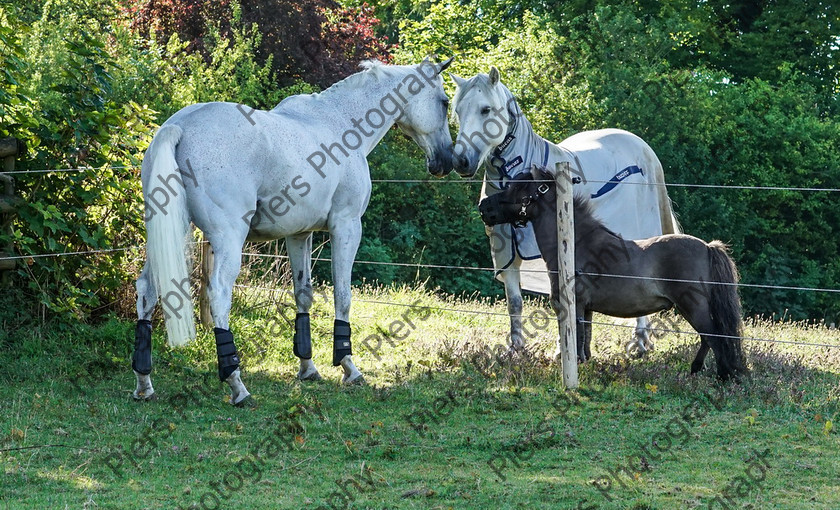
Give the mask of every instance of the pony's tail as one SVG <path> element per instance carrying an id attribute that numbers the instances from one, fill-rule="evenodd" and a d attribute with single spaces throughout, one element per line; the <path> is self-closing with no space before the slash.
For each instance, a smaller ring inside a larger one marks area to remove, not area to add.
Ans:
<path id="1" fill-rule="evenodd" d="M 157 132 L 143 159 L 144 191 L 147 237 L 146 254 L 151 274 L 161 300 L 164 313 L 169 346 L 183 346 L 196 336 L 188 267 L 185 251 L 187 234 L 190 222 L 187 207 L 184 179 L 178 168 L 175 156 L 175 149 L 181 139 L 182 131 L 177 125 L 164 126 Z"/>
<path id="2" fill-rule="evenodd" d="M 728 368 L 731 375 L 738 376 L 746 373 L 742 345 L 743 322 L 741 316 L 742 310 L 737 285 L 721 285 L 713 283 L 721 283 L 736 284 L 739 280 L 738 271 L 726 245 L 719 241 L 712 241 L 708 246 L 711 269 L 711 310 L 714 327 L 714 333 L 722 337 L 711 337 L 721 345 L 721 350 L 724 354 L 723 364 Z"/>

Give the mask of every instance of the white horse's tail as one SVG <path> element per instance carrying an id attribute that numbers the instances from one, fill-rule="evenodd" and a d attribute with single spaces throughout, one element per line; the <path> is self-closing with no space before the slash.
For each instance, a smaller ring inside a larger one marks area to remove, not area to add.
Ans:
<path id="1" fill-rule="evenodd" d="M 152 277 L 159 294 L 164 313 L 169 346 L 181 346 L 196 337 L 194 315 L 186 253 L 186 238 L 190 222 L 187 206 L 184 179 L 178 168 L 175 156 L 175 149 L 182 135 L 182 131 L 177 125 L 162 126 L 158 131 L 144 157 L 143 165 L 146 176 L 144 190 L 147 236 L 146 255 Z"/>
<path id="2" fill-rule="evenodd" d="M 662 234 L 677 234 L 682 233 L 681 227 L 673 211 L 672 202 L 668 194 L 667 188 L 664 178 L 664 171 L 661 164 L 655 154 L 656 167 L 654 170 L 654 181 L 657 185 L 657 190 L 659 206 L 660 218 L 662 229 Z"/>

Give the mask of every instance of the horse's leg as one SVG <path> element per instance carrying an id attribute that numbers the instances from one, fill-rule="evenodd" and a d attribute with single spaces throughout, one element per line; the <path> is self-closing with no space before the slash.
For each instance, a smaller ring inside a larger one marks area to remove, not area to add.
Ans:
<path id="1" fill-rule="evenodd" d="M 584 322 L 582 325 L 585 333 L 584 340 L 584 352 L 586 360 L 591 359 L 591 351 L 592 325 L 593 311 L 590 309 L 586 309 L 584 315 Z"/>
<path id="2" fill-rule="evenodd" d="M 147 263 L 136 283 L 138 320 L 135 330 L 135 347 L 132 357 L 132 368 L 136 377 L 136 387 L 132 397 L 137 400 L 148 400 L 154 398 L 155 392 L 152 385 L 150 374 L 152 369 L 151 342 L 151 319 L 158 297 L 158 293 Z"/>
<path id="3" fill-rule="evenodd" d="M 507 307 L 510 319 L 510 344 L 509 349 L 511 353 L 518 351 L 524 348 L 525 344 L 522 332 L 522 319 L 523 301 L 521 293 L 520 280 L 520 273 L 521 259 L 516 255 L 512 264 L 502 271 L 502 274 L 504 282 Z"/>
<path id="4" fill-rule="evenodd" d="M 332 251 L 332 267 L 334 290 L 335 311 L 334 334 L 333 366 L 341 365 L 344 371 L 342 378 L 342 384 L 364 384 L 365 380 L 362 374 L 355 366 L 352 361 L 351 333 L 349 319 L 351 299 L 351 281 L 352 267 L 361 239 L 361 218 L 356 218 L 349 221 L 336 222 L 330 225 L 330 232 Z"/>
<path id="5" fill-rule="evenodd" d="M 582 319 L 586 320 L 586 314 L 587 312 L 585 308 L 581 303 L 576 303 L 576 312 L 575 321 L 577 322 L 575 330 L 576 332 L 576 343 L 577 359 L 580 364 L 586 361 L 586 338 L 587 334 L 585 321 L 583 324 L 578 321 L 582 318 Z"/>
<path id="6" fill-rule="evenodd" d="M 215 327 L 214 331 L 216 343 L 219 375 L 220 380 L 228 383 L 231 390 L 230 401 L 232 405 L 242 405 L 250 395 L 240 378 L 239 358 L 232 334 L 229 330 L 229 317 L 231 306 L 233 286 L 240 270 L 241 265 L 242 249 L 247 231 L 231 230 L 215 232 L 208 236 L 214 253 L 214 263 L 209 282 L 208 291 L 211 309 Z"/>
<path id="7" fill-rule="evenodd" d="M 727 340 L 715 335 L 716 331 L 711 315 L 710 304 L 707 300 L 699 304 L 695 298 L 690 297 L 683 303 L 677 303 L 678 308 L 689 323 L 701 335 L 701 346 L 692 365 L 692 373 L 695 373 L 695 367 L 699 371 L 702 367 L 702 362 L 710 348 L 714 352 L 718 375 L 723 380 L 728 379 L 734 372 L 728 361 L 725 343 Z"/>
<path id="8" fill-rule="evenodd" d="M 648 351 L 653 350 L 654 346 L 650 334 L 650 327 L 651 321 L 647 316 L 637 317 L 637 324 L 634 332 L 633 339 L 626 347 L 627 353 L 629 355 L 639 357 L 644 356 Z"/>
<path id="9" fill-rule="evenodd" d="M 297 313 L 295 321 L 295 331 L 293 339 L 293 351 L 300 361 L 300 367 L 297 375 L 297 379 L 314 381 L 322 379 L 312 360 L 311 347 L 311 337 L 309 317 L 309 313 L 313 300 L 313 291 L 311 283 L 310 269 L 312 245 L 312 233 L 308 233 L 300 235 L 286 237 L 286 247 L 290 260 L 295 292 L 295 298 Z"/>
<path id="10" fill-rule="evenodd" d="M 701 335 L 701 345 L 691 366 L 691 374 L 695 374 L 701 371 L 704 365 L 705 359 L 710 348 L 709 344 L 705 336 Z"/>

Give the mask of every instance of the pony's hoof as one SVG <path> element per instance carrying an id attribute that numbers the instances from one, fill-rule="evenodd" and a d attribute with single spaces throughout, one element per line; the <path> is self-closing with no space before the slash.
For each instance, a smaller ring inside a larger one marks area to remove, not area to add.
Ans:
<path id="1" fill-rule="evenodd" d="M 233 407 L 251 409 L 258 407 L 257 401 L 249 394 L 235 402 L 231 403 L 235 406 Z"/>
<path id="2" fill-rule="evenodd" d="M 363 375 L 360 373 L 354 377 L 342 376 L 341 384 L 349 386 L 362 386 L 367 384 L 365 379 Z"/>
<path id="3" fill-rule="evenodd" d="M 138 391 L 135 390 L 132 394 L 132 400 L 139 402 L 144 402 L 153 401 L 158 399 L 157 393 L 153 390 L 150 391 L 152 392 Z"/>
<path id="4" fill-rule="evenodd" d="M 628 359 L 641 359 L 646 355 L 648 351 L 645 347 L 638 343 L 634 339 L 634 341 L 628 344 L 625 349 L 626 355 Z"/>
<path id="5" fill-rule="evenodd" d="M 317 370 L 311 370 L 304 373 L 298 372 L 297 379 L 301 381 L 308 381 L 312 382 L 317 381 L 321 381 L 322 377 Z"/>

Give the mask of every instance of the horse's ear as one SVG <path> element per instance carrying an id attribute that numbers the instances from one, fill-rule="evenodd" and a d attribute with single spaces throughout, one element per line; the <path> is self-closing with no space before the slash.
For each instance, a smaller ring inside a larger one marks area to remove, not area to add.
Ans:
<path id="1" fill-rule="evenodd" d="M 438 65 L 438 68 L 437 73 L 439 74 L 450 66 L 454 59 L 454 56 L 448 59 L 442 63 Z"/>
<path id="2" fill-rule="evenodd" d="M 540 167 L 536 165 L 532 165 L 530 171 L 531 177 L 535 180 L 543 180 L 544 178 L 542 174 L 543 174 L 543 169 Z"/>
<path id="3" fill-rule="evenodd" d="M 463 86 L 467 81 L 467 80 L 453 73 L 448 73 L 448 74 L 455 84 L 459 87 Z"/>
<path id="4" fill-rule="evenodd" d="M 498 70 L 495 66 L 491 66 L 491 68 L 489 74 L 490 81 L 491 85 L 493 85 L 497 84 L 500 80 L 500 74 Z"/>

